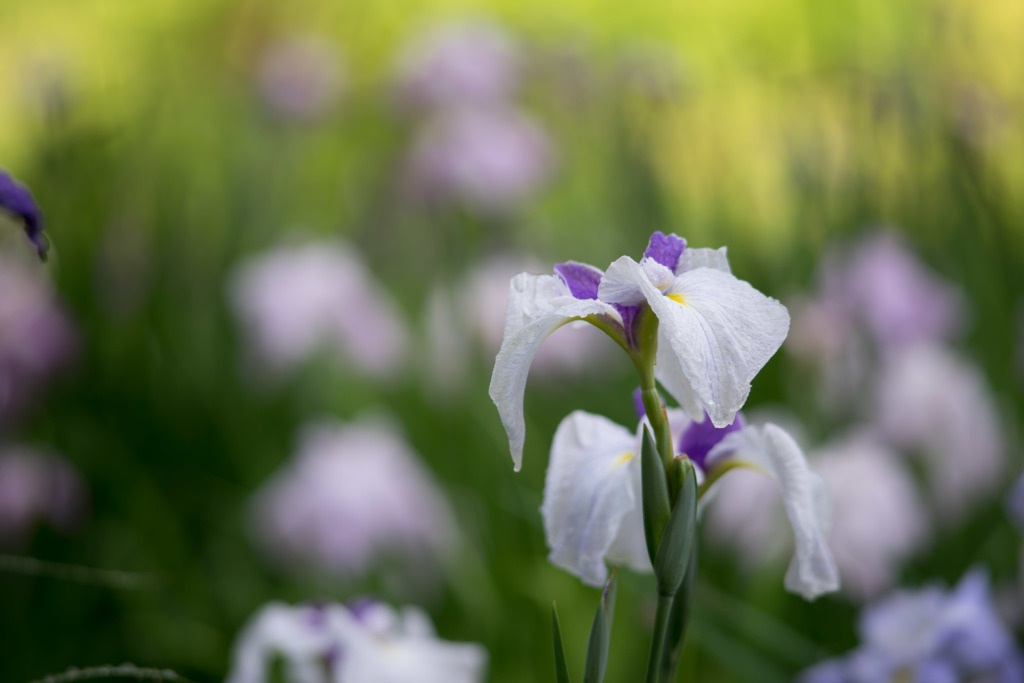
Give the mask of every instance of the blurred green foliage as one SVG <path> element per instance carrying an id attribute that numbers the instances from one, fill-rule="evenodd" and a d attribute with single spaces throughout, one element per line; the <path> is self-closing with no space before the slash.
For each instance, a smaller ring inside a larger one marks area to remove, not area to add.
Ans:
<path id="1" fill-rule="evenodd" d="M 246 534 L 247 497 L 292 453 L 296 430 L 309 417 L 326 413 L 348 418 L 372 407 L 394 413 L 451 498 L 467 542 L 429 607 L 443 638 L 481 642 L 489 649 L 494 683 L 549 679 L 553 667 L 549 609 L 556 599 L 571 670 L 584 659 L 585 638 L 599 593 L 547 563 L 539 507 L 549 438 L 568 410 L 585 409 L 631 425 L 633 378 L 625 358 L 570 382 L 533 377 L 527 391 L 526 466 L 513 475 L 502 427 L 486 394 L 491 358 L 468 356 L 470 384 L 458 398 L 442 402 L 415 372 L 394 386 L 375 386 L 357 373 L 316 366 L 274 391 L 256 391 L 241 370 L 239 330 L 226 306 L 224 276 L 242 256 L 274 244 L 297 226 L 307 235 L 339 235 L 356 244 L 416 327 L 421 324 L 428 292 L 494 251 L 517 248 L 551 262 L 572 259 L 604 265 L 625 252 L 637 257 L 652 230 L 676 231 L 696 246 L 728 245 L 734 273 L 780 299 L 811 284 L 824 246 L 874 223 L 900 226 L 934 269 L 965 287 L 973 320 L 967 341 L 1002 399 L 1011 425 L 1024 418 L 1013 362 L 1016 306 L 1024 289 L 1024 67 L 1018 45 L 1024 6 L 1011 0 L 818 3 L 808 0 L 768 3 L 550 2 L 210 2 L 6 1 L 0 36 L 0 164 L 31 186 L 45 211 L 54 249 L 50 271 L 82 334 L 80 363 L 10 438 L 51 446 L 77 465 L 91 486 L 92 522 L 74 538 L 41 529 L 26 552 L 37 559 L 158 575 L 156 589 L 127 590 L 14 573 L 0 574 L 0 674 L 5 681 L 29 680 L 71 666 L 122 662 L 171 668 L 198 682 L 222 678 L 236 632 L 257 607 L 268 600 L 344 599 L 369 592 L 400 602 L 380 583 L 333 584 L 280 575 L 264 566 Z M 421 212 L 396 202 L 392 178 L 410 133 L 389 102 L 387 82 L 397 49 L 431 21 L 469 13 L 503 21 L 528 45 L 532 59 L 525 97 L 559 148 L 559 175 L 538 200 L 502 220 L 481 219 L 463 210 Z M 809 604 L 782 592 L 781 570 L 750 576 L 729 556 L 703 553 L 693 622 L 681 669 L 686 680 L 786 681 L 804 665 L 852 647 L 856 608 L 838 598 Z M 261 111 L 253 80 L 255 59 L 267 44 L 292 33 L 315 33 L 337 41 L 348 83 L 337 115 L 315 126 L 283 126 Z M 906 571 L 907 580 L 954 579 L 975 560 L 986 560 L 999 578 L 1014 573 L 1019 542 L 995 499 Z M 622 572 L 607 680 L 635 680 L 644 661 L 653 609 L 651 579 Z M 791 361 L 780 354 L 754 383 L 752 406 L 800 397 Z M 810 424 L 814 438 L 828 437 L 829 424 Z"/>

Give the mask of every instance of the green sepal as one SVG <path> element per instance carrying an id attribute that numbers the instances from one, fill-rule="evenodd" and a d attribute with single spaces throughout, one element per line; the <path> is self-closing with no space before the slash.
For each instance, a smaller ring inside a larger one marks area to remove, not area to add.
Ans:
<path id="1" fill-rule="evenodd" d="M 689 564 L 695 532 L 697 505 L 697 489 L 695 469 L 691 461 L 684 457 L 677 457 L 671 462 L 669 480 L 675 479 L 681 482 L 680 489 L 663 534 L 653 566 L 660 596 L 674 596 L 681 585 Z"/>
<path id="2" fill-rule="evenodd" d="M 589 638 L 584 674 L 584 683 L 602 683 L 605 675 L 614 611 L 616 587 L 616 576 L 617 572 L 614 567 L 602 593 L 601 600 L 595 614 Z"/>
<path id="3" fill-rule="evenodd" d="M 670 516 L 669 494 L 665 471 L 653 438 L 645 424 L 643 431 L 643 436 L 641 452 L 642 504 L 644 528 L 647 550 L 653 566 L 663 533 Z"/>
<path id="4" fill-rule="evenodd" d="M 554 602 L 552 605 L 552 622 L 553 636 L 554 656 L 556 683 L 570 683 L 570 679 L 565 655 L 564 648 L 557 611 Z"/>
<path id="5" fill-rule="evenodd" d="M 678 665 L 682 652 L 691 611 L 695 580 L 698 568 L 698 544 L 695 540 L 692 546 L 692 552 L 684 579 L 675 597 L 668 622 L 663 653 L 661 679 L 661 683 L 671 683 L 675 678 Z"/>

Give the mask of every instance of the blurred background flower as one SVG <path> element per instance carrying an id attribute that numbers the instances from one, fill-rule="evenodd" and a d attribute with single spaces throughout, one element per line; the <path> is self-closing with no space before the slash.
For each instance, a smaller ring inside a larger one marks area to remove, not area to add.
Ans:
<path id="1" fill-rule="evenodd" d="M 302 431 L 295 456 L 256 493 L 251 508 L 251 532 L 267 557 L 274 565 L 309 570 L 344 579 L 356 579 L 375 568 L 393 574 L 393 580 L 414 588 L 431 589 L 440 579 L 445 559 L 454 551 L 458 537 L 450 508 L 435 481 L 392 423 L 382 419 L 364 419 L 350 424 L 329 421 L 307 424 Z"/>
<path id="2" fill-rule="evenodd" d="M 275 43 L 268 45 L 257 66 L 258 87 L 262 102 L 270 113 L 283 120 L 301 122 L 313 120 L 327 116 L 338 102 L 344 85 L 344 74 L 340 53 L 331 41 L 311 35 L 286 37 Z"/>
<path id="3" fill-rule="evenodd" d="M 16 419 L 33 403 L 43 385 L 58 372 L 67 367 L 74 356 L 77 344 L 76 334 L 71 321 L 44 274 L 36 268 L 8 258 L 0 258 L 0 348 L 0 425 Z"/>
<path id="4" fill-rule="evenodd" d="M 274 657 L 283 656 L 290 679 L 304 683 L 357 680 L 367 683 L 402 683 L 413 680 L 429 683 L 476 683 L 483 680 L 487 659 L 486 651 L 475 643 L 453 643 L 438 638 L 429 617 L 417 607 L 408 606 L 398 610 L 372 599 L 364 599 L 347 606 L 330 603 L 312 603 L 293 607 L 279 603 L 266 604 L 249 622 L 236 641 L 232 669 L 227 680 L 231 683 L 259 683 L 270 679 Z"/>
<path id="5" fill-rule="evenodd" d="M 253 257 L 239 266 L 229 285 L 229 300 L 242 324 L 246 341 L 251 345 L 253 370 L 284 371 L 295 367 L 319 352 L 324 352 L 361 372 L 380 379 L 394 378 L 400 374 L 404 363 L 407 342 L 405 326 L 396 306 L 382 287 L 375 282 L 357 255 L 343 244 L 324 242 L 275 249 Z"/>
<path id="6" fill-rule="evenodd" d="M 17 445 L 7 445 L 0 449 L 0 547 L 9 550 L 21 550 L 26 546 L 37 525 L 44 523 L 65 535 L 83 526 L 88 510 L 88 496 L 86 486 L 76 469 L 61 457 L 33 448 Z"/>

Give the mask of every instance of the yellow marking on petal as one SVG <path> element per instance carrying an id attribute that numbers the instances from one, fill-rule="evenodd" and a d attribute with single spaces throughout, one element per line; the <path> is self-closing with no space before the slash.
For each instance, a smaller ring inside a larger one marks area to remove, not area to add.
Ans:
<path id="1" fill-rule="evenodd" d="M 630 461 L 634 457 L 634 453 L 630 452 L 626 452 L 621 455 L 613 464 L 616 466 L 625 464 Z"/>
<path id="2" fill-rule="evenodd" d="M 688 306 L 685 296 L 682 294 L 670 294 L 666 297 L 684 306 Z"/>

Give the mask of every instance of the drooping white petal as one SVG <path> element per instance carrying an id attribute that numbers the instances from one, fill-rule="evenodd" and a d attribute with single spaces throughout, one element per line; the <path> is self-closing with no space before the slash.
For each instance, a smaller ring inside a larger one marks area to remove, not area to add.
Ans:
<path id="1" fill-rule="evenodd" d="M 707 461 L 709 471 L 724 466 L 728 461 L 752 467 L 774 478 L 779 484 L 786 512 L 794 533 L 796 552 L 785 578 L 786 589 L 810 599 L 837 589 L 839 585 L 838 571 L 826 541 L 827 530 L 830 523 L 830 508 L 825 483 L 817 473 L 810 469 L 802 450 L 785 431 L 773 424 L 767 424 L 762 427 L 749 426 L 728 435 L 709 454 Z"/>
<path id="2" fill-rule="evenodd" d="M 606 562 L 628 565 L 640 571 L 651 571 L 644 536 L 641 507 L 639 445 L 635 434 L 603 417 L 576 410 L 561 422 L 554 436 L 541 509 L 550 561 L 582 579 L 587 584 L 600 587 L 607 578 Z"/>
<path id="3" fill-rule="evenodd" d="M 717 249 L 705 248 L 688 248 L 683 251 L 676 266 L 675 273 L 679 274 L 702 267 L 707 267 L 728 273 L 732 273 L 727 257 L 727 248 L 723 246 Z"/>
<path id="4" fill-rule="evenodd" d="M 540 345 L 549 334 L 565 323 L 594 314 L 612 315 L 615 309 L 596 300 L 578 300 L 572 297 L 564 283 L 555 276 L 521 273 L 511 280 L 509 291 L 505 329 L 501 347 L 496 358 L 488 393 L 496 405 L 509 438 L 511 454 L 517 471 L 521 468 L 522 451 L 525 439 L 525 422 L 523 412 L 524 391 L 531 363 Z"/>
<path id="5" fill-rule="evenodd" d="M 645 295 L 659 321 L 659 365 L 656 375 L 684 408 L 699 400 L 715 426 L 722 427 L 730 424 L 747 399 L 752 379 L 780 346 L 788 331 L 789 316 L 783 305 L 759 292 L 747 283 L 721 271 L 707 267 L 682 273 L 665 295 L 651 285 L 644 288 Z M 686 386 L 678 375 L 672 377 L 673 364 L 664 359 L 669 352 L 674 356 L 685 382 L 695 396 L 687 396 Z M 702 419 L 702 412 L 690 413 L 696 419 Z"/>

